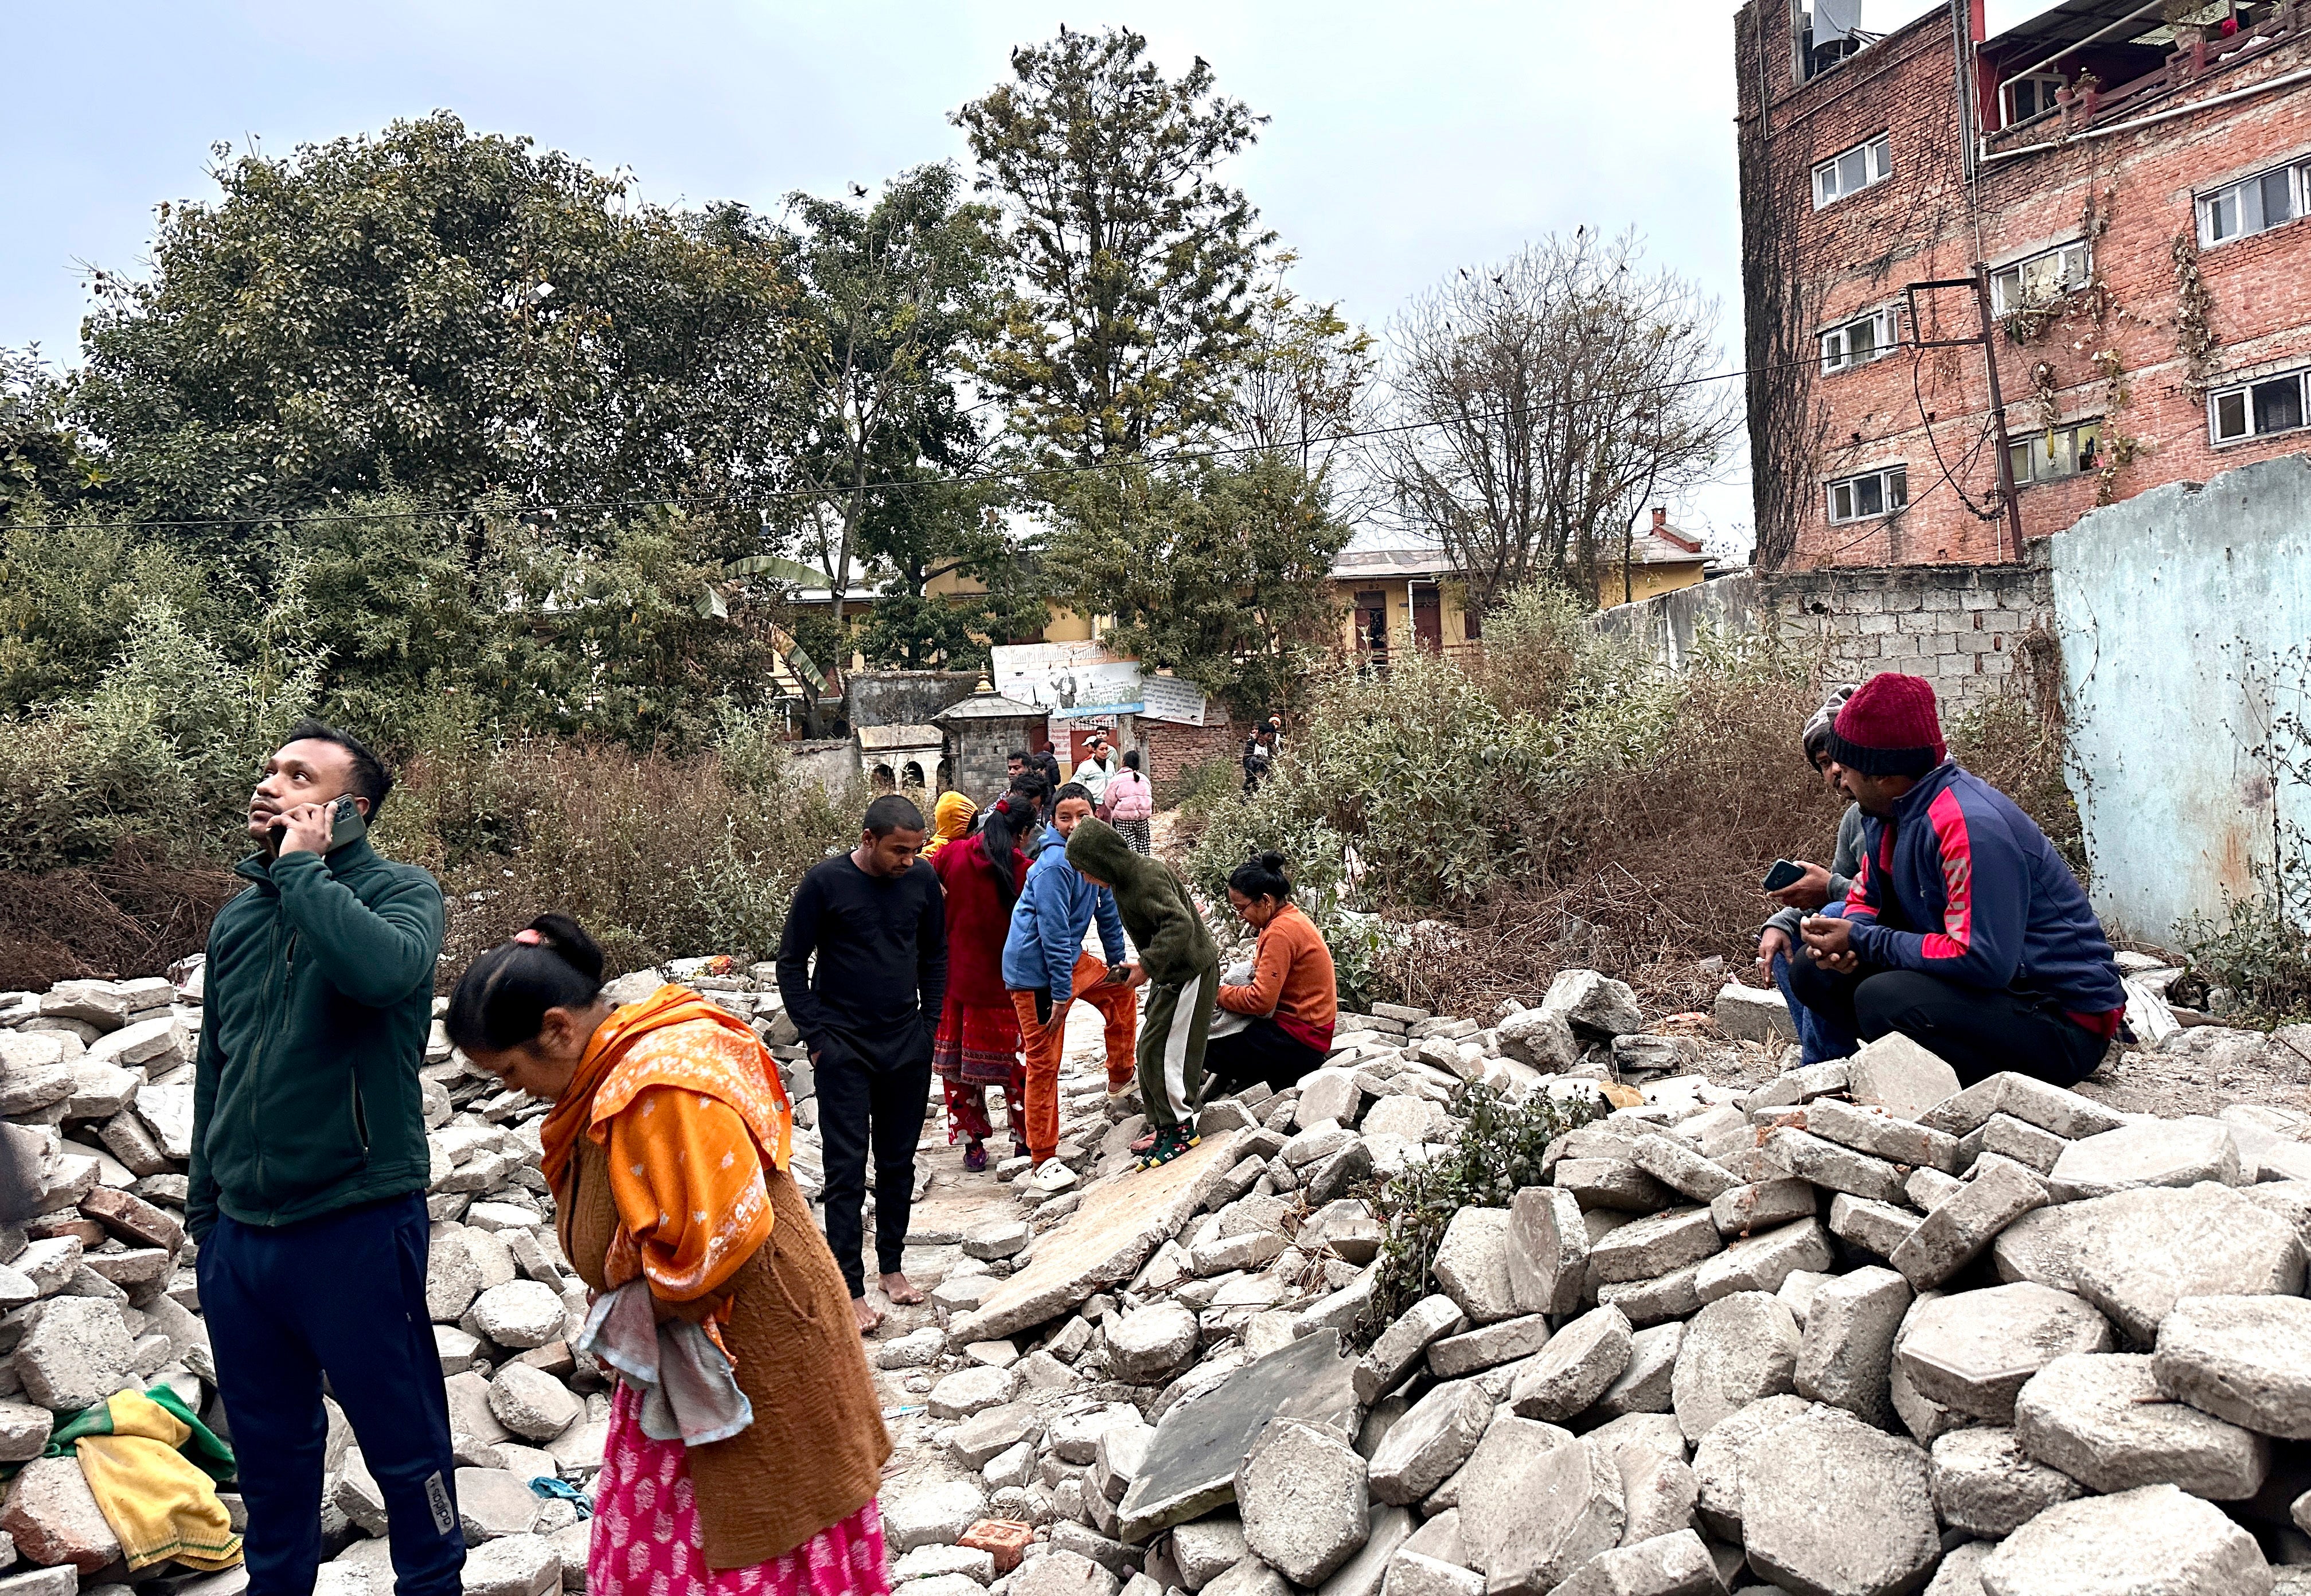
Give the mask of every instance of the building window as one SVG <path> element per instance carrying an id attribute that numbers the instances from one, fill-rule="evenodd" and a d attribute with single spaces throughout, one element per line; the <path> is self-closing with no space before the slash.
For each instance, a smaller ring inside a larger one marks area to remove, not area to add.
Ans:
<path id="1" fill-rule="evenodd" d="M 2011 126 L 2054 111 L 2058 106 L 2057 94 L 2064 86 L 2064 80 L 2060 75 L 2046 74 L 2023 77 L 2008 84 L 2006 92 L 2008 109 L 2006 126 Z"/>
<path id="2" fill-rule="evenodd" d="M 2209 246 L 2277 227 L 2311 210 L 2311 164 L 2275 170 L 2223 188 L 2198 199 L 2201 243 Z"/>
<path id="3" fill-rule="evenodd" d="M 2298 372 L 2216 391 L 2210 396 L 2211 427 L 2214 443 L 2222 444 L 2300 430 L 2305 427 L 2305 373 Z"/>
<path id="4" fill-rule="evenodd" d="M 1883 516 L 1907 506 L 1905 467 L 1897 466 L 1833 482 L 1828 484 L 1828 515 L 1831 524 L 1840 524 Z"/>
<path id="5" fill-rule="evenodd" d="M 1867 364 L 1892 352 L 1897 341 L 1894 310 L 1887 309 L 1829 329 L 1821 335 L 1822 370 L 1826 374 Z"/>
<path id="6" fill-rule="evenodd" d="M 1814 201 L 1817 210 L 1891 176 L 1889 135 L 1881 135 L 1847 151 L 1813 169 Z"/>
<path id="7" fill-rule="evenodd" d="M 2010 459 L 2014 483 L 2019 486 L 2096 471 L 2105 463 L 2100 443 L 2100 423 L 2096 419 L 2041 432 L 2028 440 L 2010 445 Z"/>
<path id="8" fill-rule="evenodd" d="M 1991 275 L 1994 312 L 2002 315 L 2016 310 L 2050 304 L 2061 295 L 2083 287 L 2090 276 L 2090 257 L 2087 243 L 2066 244 L 1995 271 Z"/>

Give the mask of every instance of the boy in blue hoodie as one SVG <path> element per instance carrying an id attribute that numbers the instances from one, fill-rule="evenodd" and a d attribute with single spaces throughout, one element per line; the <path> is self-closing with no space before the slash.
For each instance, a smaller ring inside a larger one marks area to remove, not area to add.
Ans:
<path id="1" fill-rule="evenodd" d="M 1077 998 L 1099 1009 L 1104 1019 L 1107 1074 L 1111 1095 L 1128 1089 L 1133 1078 L 1137 1021 L 1135 989 L 1145 978 L 1135 965 L 1127 964 L 1124 931 L 1112 890 L 1092 885 L 1068 861 L 1065 843 L 1077 824 L 1094 811 L 1086 788 L 1070 781 L 1055 794 L 1051 823 L 1032 846 L 1033 859 L 1016 904 L 1002 954 L 1001 975 L 1013 998 L 1025 1046 L 1025 1138 L 1039 1176 L 1056 1152 L 1059 1138 L 1058 1082 L 1067 1015 Z M 1085 934 L 1096 920 L 1105 962 L 1085 951 Z"/>

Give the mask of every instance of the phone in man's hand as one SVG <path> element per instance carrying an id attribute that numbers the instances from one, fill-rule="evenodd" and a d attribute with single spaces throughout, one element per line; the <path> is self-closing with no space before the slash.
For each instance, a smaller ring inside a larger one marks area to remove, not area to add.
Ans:
<path id="1" fill-rule="evenodd" d="M 1783 858 L 1775 861 L 1763 879 L 1763 890 L 1768 893 L 1778 892 L 1795 885 L 1804 878 L 1806 871 L 1802 866 Z"/>

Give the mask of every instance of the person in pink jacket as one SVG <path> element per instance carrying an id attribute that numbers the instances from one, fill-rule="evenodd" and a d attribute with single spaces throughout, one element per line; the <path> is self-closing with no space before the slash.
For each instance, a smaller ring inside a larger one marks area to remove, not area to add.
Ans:
<path id="1" fill-rule="evenodd" d="M 1149 818 L 1153 812 L 1152 788 L 1140 769 L 1140 754 L 1135 750 L 1122 754 L 1123 768 L 1109 779 L 1103 798 L 1107 820 L 1136 852 L 1145 855 L 1151 851 Z"/>

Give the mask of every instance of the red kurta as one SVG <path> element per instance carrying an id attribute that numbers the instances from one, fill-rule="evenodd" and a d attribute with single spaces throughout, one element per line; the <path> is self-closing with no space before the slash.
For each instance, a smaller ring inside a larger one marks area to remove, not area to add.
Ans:
<path id="1" fill-rule="evenodd" d="M 946 1002 L 973 1007 L 999 1007 L 1008 1013 L 1012 1005 L 1001 974 L 1001 955 L 1009 927 L 1010 911 L 999 893 L 997 876 L 986 854 L 983 835 L 973 835 L 948 844 L 930 862 L 945 890 L 948 952 Z M 1027 872 L 1027 859 L 1021 855 L 1013 885 L 1013 901 Z"/>

